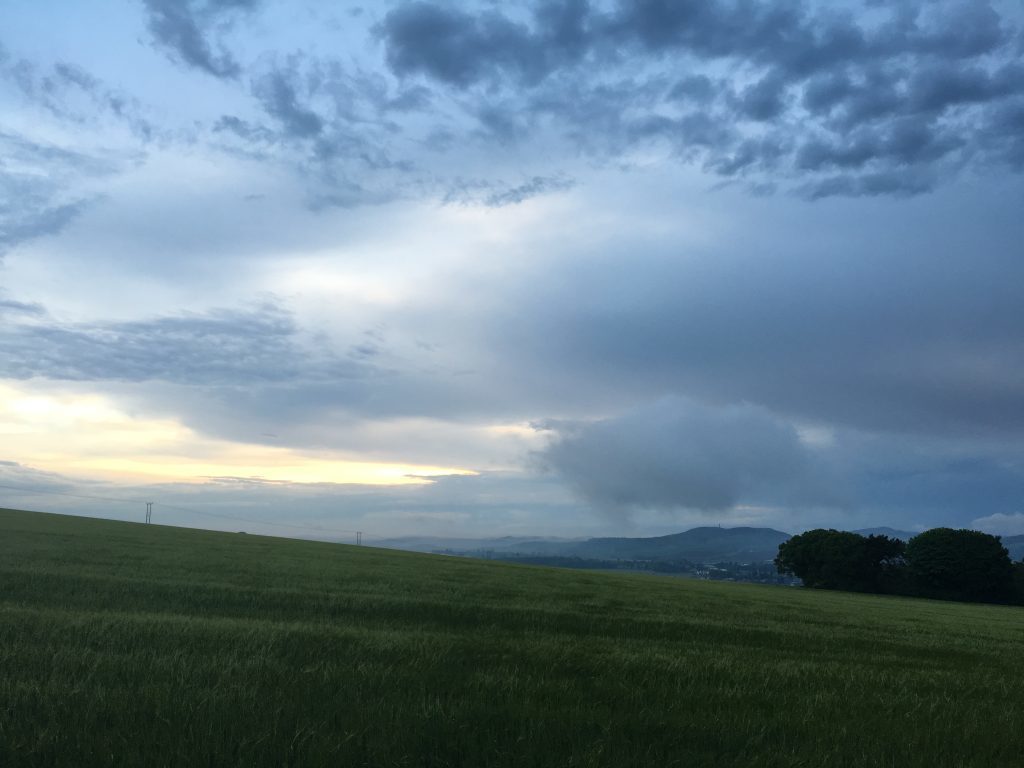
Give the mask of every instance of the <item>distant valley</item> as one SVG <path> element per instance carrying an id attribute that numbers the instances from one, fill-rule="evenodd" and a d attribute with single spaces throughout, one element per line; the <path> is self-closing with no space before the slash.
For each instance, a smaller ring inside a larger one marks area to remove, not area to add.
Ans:
<path id="1" fill-rule="evenodd" d="M 399 537 L 374 542 L 376 546 L 420 552 L 438 553 L 516 561 L 523 561 L 580 567 L 609 567 L 621 562 L 631 563 L 690 564 L 696 567 L 728 563 L 751 565 L 770 563 L 777 553 L 779 545 L 793 535 L 770 528 L 746 527 L 699 527 L 679 533 L 654 537 L 613 537 L 580 539 L 516 536 L 488 538 L 432 537 Z M 887 527 L 855 529 L 861 535 L 881 535 L 909 541 L 916 533 Z M 1003 537 L 1003 543 L 1014 561 L 1024 558 L 1024 535 Z"/>
<path id="2" fill-rule="evenodd" d="M 620 537 L 610 538 L 564 539 L 536 537 L 504 537 L 489 539 L 410 537 L 391 539 L 378 542 L 378 546 L 424 552 L 435 552 L 492 557 L 503 560 L 507 556 L 546 556 L 616 561 L 620 560 L 637 561 L 653 560 L 666 561 L 688 561 L 696 564 L 731 563 L 755 563 L 772 561 L 780 544 L 790 538 L 790 534 L 768 528 L 739 527 L 735 528 L 699 527 L 680 533 L 656 537 L 636 538 Z"/>

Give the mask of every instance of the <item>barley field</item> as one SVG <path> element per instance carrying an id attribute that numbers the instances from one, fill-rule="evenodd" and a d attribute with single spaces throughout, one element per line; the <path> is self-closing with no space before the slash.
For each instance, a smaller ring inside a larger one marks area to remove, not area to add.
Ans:
<path id="1" fill-rule="evenodd" d="M 342 545 L 0 510 L 0 766 L 415 766 L 479 768 L 485 766 L 1020 766 L 1024 751 L 1024 608 L 947 603 L 647 576 L 556 570 Z"/>

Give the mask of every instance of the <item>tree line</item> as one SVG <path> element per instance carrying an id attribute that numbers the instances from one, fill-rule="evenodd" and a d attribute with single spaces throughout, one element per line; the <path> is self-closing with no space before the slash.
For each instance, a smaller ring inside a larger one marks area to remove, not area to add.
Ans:
<path id="1" fill-rule="evenodd" d="M 793 537 L 780 545 L 775 564 L 779 572 L 799 577 L 806 587 L 974 602 L 1024 604 L 1024 561 L 1013 563 L 999 537 L 967 529 L 936 528 L 924 532 L 906 541 L 879 535 L 864 535 L 831 529 L 815 529 Z"/>

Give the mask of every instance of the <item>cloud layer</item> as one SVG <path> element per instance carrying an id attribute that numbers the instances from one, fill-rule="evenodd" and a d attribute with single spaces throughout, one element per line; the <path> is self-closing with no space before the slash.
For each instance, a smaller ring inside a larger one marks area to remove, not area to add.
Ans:
<path id="1" fill-rule="evenodd" d="M 532 3 L 530 19 L 518 20 L 491 10 L 468 12 L 429 2 L 405 3 L 387 14 L 380 27 L 390 68 L 400 78 L 418 75 L 443 87 L 468 94 L 482 123 L 503 125 L 504 136 L 534 136 L 552 125 L 600 153 L 620 153 L 655 143 L 725 179 L 748 181 L 760 190 L 783 181 L 791 190 L 812 198 L 836 195 L 912 195 L 926 191 L 965 167 L 996 163 L 1019 170 L 1024 157 L 1019 119 L 1024 96 L 1024 72 L 1018 53 L 1020 27 L 987 3 L 899 4 L 887 12 L 877 5 L 858 16 L 823 5 L 786 2 L 624 2 L 608 8 L 582 0 Z"/>
<path id="2" fill-rule="evenodd" d="M 671 397 L 613 418 L 585 424 L 560 425 L 557 436 L 541 455 L 544 465 L 558 474 L 597 508 L 616 514 L 641 509 L 690 509 L 713 513 L 726 512 L 741 504 L 812 505 L 836 506 L 836 492 L 827 489 L 824 466 L 801 442 L 795 429 L 763 410 L 746 404 L 709 409 Z"/>
<path id="3" fill-rule="evenodd" d="M 514 4 L 420 0 L 365 7 L 249 0 L 141 0 L 95 24 L 96 11 L 20 3 L 0 10 L 0 258 L 0 381 L 30 413 L 46 413 L 47 402 L 109 400 L 120 421 L 195 432 L 212 444 L 481 471 L 478 479 L 447 478 L 417 492 L 332 488 L 315 502 L 328 516 L 337 495 L 380 520 L 495 520 L 495 529 L 553 531 L 590 522 L 591 530 L 648 532 L 715 519 L 793 529 L 800 525 L 1015 524 L 1024 491 L 1024 218 L 1024 17 L 1011 2 L 947 0 L 914 2 L 530 0 Z M 255 504 L 265 486 L 235 479 L 207 489 L 211 503 Z M 31 421 L 12 419 L 8 473 L 34 473 L 13 436 Z M 310 490 L 276 488 L 279 507 Z"/>

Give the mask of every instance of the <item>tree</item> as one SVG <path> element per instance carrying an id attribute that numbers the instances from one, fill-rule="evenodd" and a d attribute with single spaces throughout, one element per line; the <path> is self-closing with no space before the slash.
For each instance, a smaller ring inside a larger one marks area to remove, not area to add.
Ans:
<path id="1" fill-rule="evenodd" d="M 1013 602 L 1018 605 L 1024 605 L 1024 559 L 1012 564 L 1013 572 Z"/>
<path id="2" fill-rule="evenodd" d="M 894 579 L 893 574 L 902 566 L 903 541 L 882 536 L 865 537 L 855 533 L 826 529 L 815 529 L 793 537 L 781 545 L 774 563 L 780 572 L 798 576 L 807 587 L 866 592 L 889 591 Z"/>
<path id="3" fill-rule="evenodd" d="M 903 590 L 904 574 L 906 570 L 905 550 L 906 544 L 903 540 L 882 535 L 869 535 L 864 541 L 864 561 L 874 587 L 869 591 L 885 593 L 895 593 Z"/>
<path id="4" fill-rule="evenodd" d="M 917 535 L 906 544 L 905 557 L 916 592 L 923 596 L 945 599 L 971 601 L 998 602 L 1010 599 L 1013 588 L 1013 568 L 1007 551 L 1002 545 L 999 537 L 966 529 L 935 528 Z"/>

